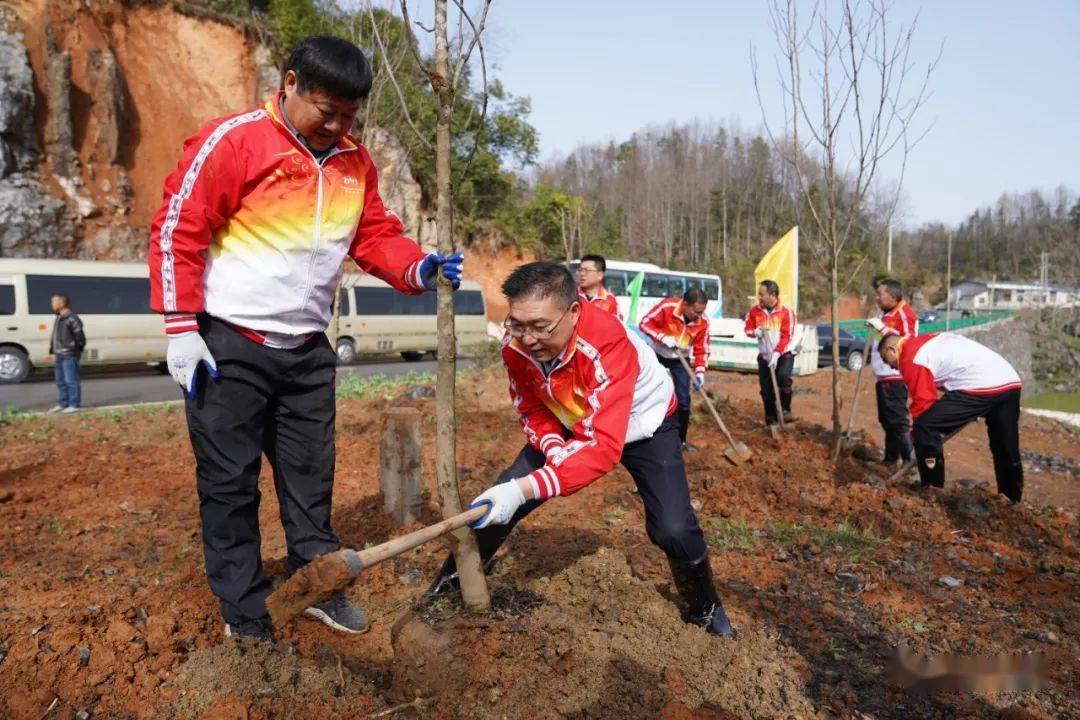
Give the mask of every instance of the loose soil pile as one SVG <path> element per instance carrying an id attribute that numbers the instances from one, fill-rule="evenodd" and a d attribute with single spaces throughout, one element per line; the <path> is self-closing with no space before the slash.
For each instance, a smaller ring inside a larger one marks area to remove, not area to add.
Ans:
<path id="1" fill-rule="evenodd" d="M 832 465 L 824 432 L 808 422 L 785 436 L 779 450 L 760 426 L 750 379 L 726 374 L 710 381 L 734 433 L 754 450 L 753 460 L 735 469 L 719 453 L 724 443 L 703 412 L 696 413 L 691 439 L 703 449 L 686 456 L 690 483 L 712 550 L 713 571 L 739 638 L 719 641 L 681 622 L 664 558 L 644 534 L 642 504 L 621 468 L 573 497 L 556 499 L 529 517 L 510 538 L 492 579 L 498 611 L 474 617 L 451 605 L 411 610 L 446 552 L 435 543 L 365 571 L 347 594 L 372 616 L 372 632 L 347 638 L 305 618 L 294 623 L 276 648 L 237 648 L 223 639 L 223 624 L 203 574 L 193 462 L 180 412 L 160 410 L 21 420 L 0 427 L 0 718 L 177 718 L 364 717 L 410 702 L 391 717 L 866 717 L 1079 717 L 1080 562 L 1075 477 L 1050 465 L 1034 478 L 1020 506 L 993 495 L 992 469 L 981 427 L 966 431 L 949 445 L 950 481 L 944 492 L 886 485 L 871 464 L 850 458 Z M 430 484 L 423 517 L 416 525 L 400 528 L 382 513 L 375 465 L 383 409 L 413 404 L 431 419 L 431 399 L 339 402 L 335 527 L 345 546 L 362 548 L 436 520 L 432 420 L 424 420 L 424 474 Z M 901 642 L 917 653 L 998 654 L 1037 651 L 1046 655 L 1045 688 L 1023 693 L 916 695 L 891 685 L 885 668 Z M 489 368 L 460 382 L 461 493 L 467 499 L 491 483 L 523 443 L 500 370 Z M 1047 421 L 1023 418 L 1022 449 L 1080 461 L 1078 434 Z M 286 551 L 269 474 L 260 513 L 267 572 L 280 578 Z M 807 415 L 825 405 L 827 377 L 800 380 Z"/>

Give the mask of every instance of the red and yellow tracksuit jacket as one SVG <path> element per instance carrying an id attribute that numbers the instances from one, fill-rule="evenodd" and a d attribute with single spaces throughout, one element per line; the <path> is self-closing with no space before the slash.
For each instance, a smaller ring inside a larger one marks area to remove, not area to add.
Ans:
<path id="1" fill-rule="evenodd" d="M 164 182 L 164 203 L 152 221 L 148 258 L 151 284 L 151 308 L 166 315 L 166 329 L 170 334 L 195 330 L 195 313 L 205 312 L 237 327 L 253 338 L 273 338 L 288 347 L 290 339 L 303 338 L 328 327 L 333 297 L 347 254 L 362 268 L 407 295 L 421 293 L 419 266 L 425 255 L 414 242 L 404 237 L 401 221 L 383 205 L 378 193 L 377 173 L 367 150 L 351 137 L 344 137 L 320 163 L 283 122 L 281 92 L 257 109 L 209 122 L 187 140 L 177 169 Z"/>
<path id="2" fill-rule="evenodd" d="M 696 373 L 703 373 L 707 368 L 710 341 L 708 318 L 703 315 L 688 324 L 682 316 L 683 299 L 674 297 L 669 297 L 662 300 L 644 315 L 639 324 L 640 330 L 651 339 L 654 351 L 663 358 L 675 359 L 678 352 L 684 352 L 689 348 L 692 352 L 691 365 Z M 678 345 L 678 351 L 663 344 L 664 337 L 674 337 Z"/>
<path id="3" fill-rule="evenodd" d="M 666 417 L 675 411 L 676 401 L 671 377 L 642 339 L 626 329 L 616 317 L 584 302 L 572 337 L 547 374 L 520 343 L 507 333 L 501 354 L 508 373 L 510 394 L 529 444 L 547 457 L 546 465 L 528 475 L 535 497 L 542 499 L 575 492 L 613 469 L 622 455 L 624 444 L 651 437 Z"/>
<path id="4" fill-rule="evenodd" d="M 609 313 L 622 320 L 619 310 L 616 296 L 609 291 L 601 284 L 596 295 L 590 296 L 583 291 L 579 291 L 579 296 L 583 303 L 589 303 Z"/>
<path id="5" fill-rule="evenodd" d="M 881 359 L 877 346 L 881 338 L 888 335 L 897 335 L 904 338 L 918 336 L 918 320 L 916 312 L 902 299 L 892 310 L 882 313 L 879 318 L 885 326 L 884 331 L 872 335 L 871 358 L 871 367 L 878 383 L 902 381 L 901 373 L 893 369 Z"/>
<path id="6" fill-rule="evenodd" d="M 764 328 L 766 332 L 758 339 L 759 349 L 759 356 L 766 358 L 772 352 L 776 352 L 782 355 L 786 353 L 796 351 L 792 339 L 794 335 L 796 324 L 796 312 L 778 302 L 774 308 L 768 309 L 759 304 L 752 307 L 747 314 L 744 329 L 747 336 L 754 337 L 757 328 Z"/>
<path id="7" fill-rule="evenodd" d="M 898 345 L 900 374 L 908 388 L 911 399 L 910 411 L 913 418 L 917 418 L 938 400 L 938 389 L 980 395 L 991 395 L 1021 389 L 1021 380 L 1015 369 L 999 354 L 979 343 L 963 336 L 950 333 L 932 333 L 924 336 L 903 338 Z"/>

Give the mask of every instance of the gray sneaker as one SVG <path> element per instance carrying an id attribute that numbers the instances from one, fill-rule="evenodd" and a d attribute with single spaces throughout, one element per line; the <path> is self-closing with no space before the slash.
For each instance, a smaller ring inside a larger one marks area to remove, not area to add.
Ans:
<path id="1" fill-rule="evenodd" d="M 305 610 L 304 614 L 311 618 L 319 620 L 333 629 L 342 632 L 357 634 L 366 633 L 369 629 L 368 616 L 358 606 L 346 599 L 342 591 L 338 591 L 326 601 L 309 607 Z"/>
<path id="2" fill-rule="evenodd" d="M 230 638 L 243 639 L 245 638 L 260 642 L 272 642 L 272 638 L 269 618 L 258 618 L 260 619 L 247 620 L 234 624 L 227 623 L 225 627 L 225 637 Z"/>

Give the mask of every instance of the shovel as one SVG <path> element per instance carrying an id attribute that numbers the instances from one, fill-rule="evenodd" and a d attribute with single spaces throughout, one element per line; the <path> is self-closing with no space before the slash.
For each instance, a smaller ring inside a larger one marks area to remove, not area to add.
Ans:
<path id="1" fill-rule="evenodd" d="M 726 458 L 734 465 L 738 466 L 752 457 L 752 453 L 744 443 L 735 441 L 714 406 L 704 388 L 700 387 L 698 391 L 705 402 L 716 422 L 729 443 L 729 447 L 723 451 Z M 693 373 L 688 363 L 681 353 L 677 352 L 678 357 L 688 375 L 692 377 Z"/>
<path id="2" fill-rule="evenodd" d="M 772 365 L 768 365 L 771 380 L 774 394 L 775 409 L 777 414 L 778 425 L 768 425 L 770 432 L 774 440 L 780 442 L 781 433 L 784 429 L 784 424 L 782 404 L 777 378 L 775 373 L 775 369 Z M 770 358 L 774 350 L 770 349 L 769 354 Z"/>
<path id="3" fill-rule="evenodd" d="M 869 330 L 868 330 L 866 344 L 865 342 L 862 358 L 863 362 L 858 371 L 853 399 L 848 423 L 841 441 L 841 447 L 845 447 L 850 442 L 851 430 L 857 409 L 862 375 L 870 354 L 872 344 L 869 337 Z"/>
<path id="4" fill-rule="evenodd" d="M 320 556 L 301 568 L 269 595 L 266 603 L 273 625 L 282 627 L 313 604 L 324 601 L 337 591 L 345 588 L 354 582 L 362 570 L 413 549 L 429 541 L 481 519 L 489 509 L 487 505 L 481 505 L 421 529 L 363 550 L 343 549 Z"/>

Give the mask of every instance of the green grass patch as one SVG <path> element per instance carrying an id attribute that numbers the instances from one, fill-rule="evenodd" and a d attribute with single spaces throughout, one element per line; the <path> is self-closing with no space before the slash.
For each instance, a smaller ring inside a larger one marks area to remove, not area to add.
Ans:
<path id="1" fill-rule="evenodd" d="M 430 385 L 434 383 L 435 377 L 434 373 L 412 372 L 405 375 L 391 377 L 381 374 L 362 377 L 352 374 L 340 376 L 337 381 L 336 394 L 338 398 L 378 399 L 391 399 L 404 389 L 416 385 Z"/>
<path id="2" fill-rule="evenodd" d="M 1047 392 L 1037 394 L 1023 400 L 1022 405 L 1029 408 L 1051 410 L 1072 413 L 1080 413 L 1080 392 Z"/>
<path id="3" fill-rule="evenodd" d="M 846 521 L 827 527 L 814 523 L 770 522 L 760 529 L 755 528 L 742 519 L 734 520 L 711 520 L 706 523 L 707 540 L 720 551 L 748 551 L 763 541 L 776 546 L 791 546 L 803 539 L 826 550 L 846 554 L 851 563 L 859 563 L 865 554 L 870 553 L 889 539 L 875 535 L 872 529 L 864 529 Z"/>
<path id="4" fill-rule="evenodd" d="M 748 551 L 757 545 L 759 541 L 754 529 L 743 519 L 732 520 L 722 519 L 709 520 L 706 527 L 707 541 L 720 551 Z"/>
<path id="5" fill-rule="evenodd" d="M 11 425 L 21 421 L 27 416 L 18 409 L 13 407 L 8 408 L 0 411 L 0 427 Z"/>

